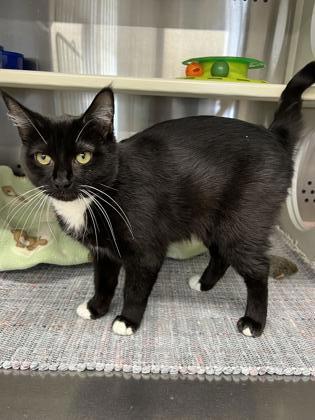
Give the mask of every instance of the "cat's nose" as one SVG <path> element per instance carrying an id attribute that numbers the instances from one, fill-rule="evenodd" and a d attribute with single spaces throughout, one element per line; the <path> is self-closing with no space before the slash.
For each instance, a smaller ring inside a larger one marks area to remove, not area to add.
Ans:
<path id="1" fill-rule="evenodd" d="M 63 178 L 59 179 L 57 177 L 54 182 L 56 188 L 59 189 L 68 189 L 72 186 L 72 182 L 67 179 Z"/>

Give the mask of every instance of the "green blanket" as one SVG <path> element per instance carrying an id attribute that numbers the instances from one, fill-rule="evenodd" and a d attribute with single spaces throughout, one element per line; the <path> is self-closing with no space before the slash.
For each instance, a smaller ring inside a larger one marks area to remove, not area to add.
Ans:
<path id="1" fill-rule="evenodd" d="M 59 226 L 53 210 L 42 193 L 38 192 L 26 177 L 16 177 L 10 168 L 5 166 L 0 166 L 0 270 L 22 269 L 31 267 L 41 263 L 48 263 L 60 265 L 69 265 L 85 263 L 90 260 L 89 251 L 83 246 L 66 235 Z"/>
<path id="2" fill-rule="evenodd" d="M 0 271 L 29 268 L 40 263 L 47 263 L 61 265 L 70 265 L 86 263 L 92 260 L 88 250 L 84 246 L 67 236 L 60 228 L 53 210 L 46 197 L 34 187 L 26 177 L 16 177 L 10 168 L 5 166 L 0 166 Z M 189 258 L 204 252 L 205 248 L 198 241 L 171 244 L 168 254 L 170 258 L 182 259 Z"/>

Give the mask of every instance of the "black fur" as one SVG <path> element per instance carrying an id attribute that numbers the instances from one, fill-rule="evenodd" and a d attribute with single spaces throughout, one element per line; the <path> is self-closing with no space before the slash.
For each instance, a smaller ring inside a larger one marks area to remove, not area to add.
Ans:
<path id="1" fill-rule="evenodd" d="M 201 279 L 201 290 L 210 290 L 224 274 L 230 265 L 244 278 L 248 293 L 245 315 L 238 322 L 239 331 L 249 328 L 253 336 L 260 336 L 266 323 L 269 263 L 267 254 L 270 231 L 290 186 L 293 170 L 292 156 L 301 126 L 301 93 L 315 81 L 315 61 L 303 68 L 290 82 L 281 97 L 281 102 L 270 129 L 233 119 L 206 116 L 190 117 L 160 123 L 118 144 L 113 139 L 113 94 L 108 88 L 98 94 L 85 114 L 78 118 L 52 120 L 29 111 L 8 95 L 3 94 L 10 113 L 18 117 L 19 130 L 24 146 L 24 166 L 27 174 L 35 186 L 46 185 L 46 193 L 61 200 L 74 200 L 85 184 L 96 201 L 92 205 L 96 221 L 86 212 L 87 231 L 74 235 L 92 250 L 95 256 L 95 295 L 87 304 L 94 319 L 107 313 L 116 286 L 119 270 L 122 265 L 126 272 L 123 309 L 119 318 L 135 331 L 139 326 L 151 291 L 170 243 L 189 238 L 193 234 L 200 238 L 209 249 L 212 258 Z M 87 150 L 93 151 L 93 160 L 82 167 L 74 162 L 75 154 Z M 50 155 L 55 163 L 44 167 L 35 162 L 34 153 L 39 151 Z M 128 216 L 132 229 L 133 236 L 129 230 L 112 199 L 118 203 Z M 106 211 L 112 223 L 117 244 L 115 244 L 101 209 Z M 84 124 L 87 124 L 76 143 L 77 136 Z M 33 124 L 22 121 L 26 114 Z M 98 226 L 98 244 L 95 233 L 95 222 Z M 45 140 L 35 131 L 34 124 Z"/>

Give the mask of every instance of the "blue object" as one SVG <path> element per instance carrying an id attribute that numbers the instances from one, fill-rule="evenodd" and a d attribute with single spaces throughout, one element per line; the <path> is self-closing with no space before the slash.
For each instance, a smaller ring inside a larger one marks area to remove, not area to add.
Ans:
<path id="1" fill-rule="evenodd" d="M 0 45 L 0 68 L 7 69 L 18 69 L 22 70 L 23 68 L 24 55 L 20 53 L 5 50 Z"/>

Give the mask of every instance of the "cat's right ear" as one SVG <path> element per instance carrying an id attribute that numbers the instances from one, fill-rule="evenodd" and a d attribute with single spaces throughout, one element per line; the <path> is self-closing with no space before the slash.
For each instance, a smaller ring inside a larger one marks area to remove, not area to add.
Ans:
<path id="1" fill-rule="evenodd" d="M 17 127 L 22 141 L 25 142 L 35 134 L 39 136 L 45 143 L 47 143 L 40 132 L 39 128 L 41 124 L 42 117 L 38 114 L 28 109 L 7 93 L 1 90 L 2 96 L 8 110 L 7 116 L 13 124 L 13 125 Z"/>
<path id="2" fill-rule="evenodd" d="M 105 135 L 113 131 L 114 106 L 114 98 L 113 91 L 109 88 L 104 88 L 96 95 L 91 104 L 84 114 L 83 117 L 83 122 L 87 123 L 90 121 L 94 121 L 102 131 Z"/>

